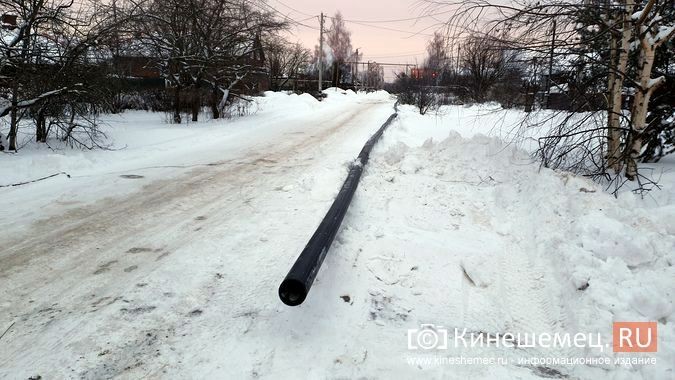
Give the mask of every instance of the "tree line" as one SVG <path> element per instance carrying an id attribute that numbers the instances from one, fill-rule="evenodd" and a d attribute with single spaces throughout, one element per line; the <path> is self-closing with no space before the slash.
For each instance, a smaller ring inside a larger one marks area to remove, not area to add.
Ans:
<path id="1" fill-rule="evenodd" d="M 18 151 L 19 147 L 19 130 L 33 136 L 35 142 L 47 144 L 49 139 L 55 139 L 70 146 L 89 149 L 105 147 L 105 136 L 99 127 L 98 116 L 104 112 L 120 112 L 126 109 L 145 109 L 168 112 L 173 123 L 183 123 L 187 114 L 195 122 L 205 110 L 214 120 L 246 109 L 250 99 L 247 95 L 270 89 L 274 91 L 288 88 L 315 92 L 319 54 L 323 54 L 325 83 L 335 86 L 360 82 L 379 87 L 383 86 L 383 70 L 371 66 L 357 77 L 351 62 L 360 58 L 351 45 L 351 36 L 340 13 L 330 18 L 330 27 L 326 29 L 324 51 L 313 53 L 298 43 L 291 43 L 282 33 L 294 22 L 261 0 L 110 0 L 0 0 L 0 13 L 3 18 L 0 42 L 0 119 L 8 127 L 6 136 L 0 135 L 0 150 Z M 157 76 L 156 80 L 142 80 L 133 73 L 148 70 Z"/>
<path id="2" fill-rule="evenodd" d="M 427 12 L 454 9 L 442 32 L 436 33 L 427 46 L 427 57 L 417 78 L 402 73 L 397 82 L 406 96 L 423 111 L 444 97 L 429 96 L 430 88 L 438 88 L 451 93 L 450 101 L 469 102 L 497 101 L 506 107 L 520 106 L 529 111 L 537 107 L 561 110 L 535 123 L 529 118 L 523 126 L 545 128 L 537 154 L 544 166 L 570 171 L 621 186 L 626 180 L 638 181 L 643 191 L 652 180 L 638 172 L 638 162 L 654 162 L 675 151 L 675 51 L 673 39 L 675 35 L 675 4 L 670 0 L 516 0 L 506 4 L 485 0 L 428 2 Z"/>
<path id="3" fill-rule="evenodd" d="M 19 147 L 19 132 L 33 136 L 35 142 L 48 144 L 50 138 L 71 146 L 89 149 L 105 146 L 105 136 L 98 127 L 98 116 L 104 112 L 120 112 L 130 107 L 169 112 L 173 123 L 183 123 L 187 114 L 195 122 L 205 110 L 216 120 L 251 101 L 246 94 L 255 94 L 265 89 L 279 90 L 295 77 L 316 77 L 318 72 L 310 50 L 287 40 L 282 33 L 291 23 L 262 0 L 20 0 L 0 0 L 0 14 L 2 18 L 0 45 L 0 120 L 5 126 L 6 136 L 0 135 L 0 150 L 18 151 Z M 352 49 L 348 32 L 339 26 L 328 30 L 328 46 L 333 48 L 337 71 L 345 66 L 344 51 Z M 129 72 L 129 66 L 135 66 L 137 70 L 151 70 L 158 79 L 149 85 Z"/>

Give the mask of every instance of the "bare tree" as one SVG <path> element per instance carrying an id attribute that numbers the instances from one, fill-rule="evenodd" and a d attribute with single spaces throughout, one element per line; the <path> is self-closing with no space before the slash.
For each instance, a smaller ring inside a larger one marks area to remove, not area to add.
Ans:
<path id="1" fill-rule="evenodd" d="M 432 71 L 423 69 L 415 71 L 414 75 L 409 75 L 402 73 L 398 74 L 393 86 L 393 91 L 398 94 L 398 99 L 401 104 L 406 104 L 415 106 L 421 115 L 425 115 L 429 111 L 437 110 L 440 105 L 440 97 L 434 84 L 435 80 L 430 73 Z"/>
<path id="2" fill-rule="evenodd" d="M 94 1 L 75 4 L 72 0 L 1 0 L 0 8 L 17 16 L 17 26 L 2 29 L 3 37 L 0 41 L 0 72 L 2 76 L 0 99 L 0 117 L 9 116 L 8 150 L 17 150 L 17 135 L 20 121 L 30 115 L 35 122 L 37 142 L 46 142 L 50 131 L 59 132 L 61 139 L 75 145 L 90 148 L 98 146 L 97 139 L 100 135 L 96 127 L 94 114 L 105 107 L 106 97 L 105 86 L 98 86 L 97 82 L 106 75 L 99 64 L 103 58 L 96 54 L 97 47 L 104 43 L 115 24 L 106 5 Z M 82 140 L 76 136 L 79 132 L 83 133 Z"/>
<path id="3" fill-rule="evenodd" d="M 139 48 L 147 51 L 155 58 L 164 77 L 172 88 L 174 97 L 173 116 L 174 123 L 180 123 L 184 98 L 189 102 L 193 121 L 197 121 L 202 101 L 203 93 L 208 91 L 213 117 L 217 119 L 230 98 L 237 97 L 239 88 L 251 88 L 256 85 L 252 77 L 266 75 L 263 69 L 265 59 L 261 41 L 263 33 L 271 33 L 284 27 L 285 23 L 276 21 L 271 13 L 253 9 L 253 2 L 246 0 L 154 0 L 143 5 L 143 19 L 136 24 L 137 34 L 140 38 Z"/>
<path id="4" fill-rule="evenodd" d="M 352 54 L 351 33 L 346 27 L 344 19 L 341 13 L 339 10 L 331 20 L 331 26 L 326 34 L 327 44 L 332 51 L 333 59 L 333 86 L 336 87 L 341 83 L 343 74 L 343 66 L 347 60 Z"/>
<path id="5" fill-rule="evenodd" d="M 654 62 L 658 61 L 659 47 L 669 42 L 675 33 L 675 23 L 671 0 L 569 1 L 542 0 L 538 1 L 517 0 L 509 4 L 480 0 L 443 3 L 457 6 L 458 10 L 448 22 L 449 38 L 464 38 L 471 35 L 494 34 L 500 43 L 534 61 L 547 62 L 544 89 L 550 95 L 554 72 L 569 72 L 567 85 L 575 90 L 568 115 L 557 115 L 555 120 L 559 120 L 549 134 L 540 139 L 541 147 L 538 153 L 544 165 L 573 171 L 621 185 L 620 176 L 630 180 L 641 179 L 636 162 L 644 150 L 643 141 L 650 132 L 646 123 L 649 113 L 651 96 L 666 80 L 660 77 L 652 78 Z M 604 114 L 574 115 L 575 111 L 597 110 L 604 108 Z M 606 101 L 602 105 L 590 91 L 605 94 Z M 626 95 L 635 92 L 631 107 L 627 107 Z M 505 34 L 511 36 L 508 41 L 501 37 Z M 433 8 L 438 2 L 429 2 Z M 553 120 L 546 120 L 549 126 Z"/>
<path id="6" fill-rule="evenodd" d="M 611 68 L 608 72 L 608 109 L 607 126 L 608 130 L 607 137 L 607 166 L 615 172 L 620 172 L 622 167 L 621 150 L 622 131 L 621 122 L 622 97 L 627 70 L 630 51 L 630 44 L 632 35 L 631 18 L 635 5 L 635 0 L 624 0 L 621 7 L 609 8 L 604 18 L 605 24 L 608 28 L 609 40 L 609 63 Z"/>
<path id="7" fill-rule="evenodd" d="M 366 67 L 365 71 L 360 73 L 361 78 L 360 79 L 361 83 L 366 86 L 367 89 L 372 90 L 383 89 L 385 80 L 384 75 L 384 70 L 383 66 L 378 64 L 375 62 L 369 62 Z"/>
<path id="8" fill-rule="evenodd" d="M 471 96 L 475 101 L 480 102 L 485 101 L 489 92 L 494 86 L 499 81 L 506 75 L 509 65 L 513 62 L 514 56 L 512 52 L 507 49 L 506 45 L 502 43 L 503 39 L 498 38 L 493 35 L 486 35 L 482 36 L 470 36 L 462 46 L 462 59 L 463 66 L 468 75 L 469 80 L 468 87 Z"/>
<path id="9" fill-rule="evenodd" d="M 267 70 L 269 71 L 271 90 L 275 91 L 279 90 L 285 86 L 291 78 L 296 78 L 306 67 L 310 58 L 310 51 L 298 43 L 292 44 L 278 36 L 271 36 L 265 45 Z"/>
<path id="10" fill-rule="evenodd" d="M 427 56 L 424 63 L 424 66 L 437 72 L 442 75 L 448 69 L 449 59 L 446 43 L 446 38 L 439 32 L 434 32 L 432 39 L 428 43 L 426 48 L 427 52 Z"/>

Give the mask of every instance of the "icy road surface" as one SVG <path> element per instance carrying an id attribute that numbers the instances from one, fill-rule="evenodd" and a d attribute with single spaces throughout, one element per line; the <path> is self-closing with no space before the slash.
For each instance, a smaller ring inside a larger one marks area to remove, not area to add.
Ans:
<path id="1" fill-rule="evenodd" d="M 569 349 L 509 348 L 452 348 L 438 353 L 442 356 L 502 357 L 511 360 L 505 365 L 434 365 L 416 361 L 423 352 L 408 350 L 408 331 L 424 323 L 491 336 L 506 332 L 593 332 L 611 330 L 612 313 L 582 298 L 617 286 L 596 281 L 590 268 L 604 265 L 584 258 L 569 264 L 566 256 L 551 253 L 581 251 L 577 244 L 599 234 L 590 226 L 609 224 L 601 210 L 615 201 L 589 182 L 548 172 L 540 174 L 524 153 L 506 147 L 496 139 L 479 136 L 466 139 L 454 133 L 438 142 L 426 141 L 412 111 L 394 122 L 374 152 L 341 230 L 304 305 L 291 309 L 278 300 L 277 287 L 327 210 L 363 143 L 392 113 L 393 100 L 386 94 L 357 95 L 337 92 L 320 104 L 310 99 L 271 94 L 259 114 L 237 120 L 227 129 L 195 126 L 174 127 L 156 123 L 157 115 L 133 114 L 109 120 L 121 131 L 117 142 L 128 145 L 127 150 L 58 157 L 54 169 L 67 171 L 71 178 L 63 176 L 18 188 L 2 189 L 3 202 L 10 204 L 17 216 L 3 221 L 4 250 L 0 254 L 0 334 L 11 326 L 0 342 L 0 378 L 184 378 L 455 378 L 532 379 L 544 377 L 605 378 L 617 368 L 554 368 L 516 364 L 519 357 L 594 356 Z M 654 228 L 653 255 L 630 264 L 654 269 L 643 277 L 663 280 L 649 319 L 673 318 L 659 303 L 673 287 L 667 280 L 672 271 L 661 262 L 674 242 L 672 231 Z M 607 237 L 643 250 L 642 242 L 630 238 L 630 215 L 618 212 L 610 216 L 619 233 Z M 662 366 L 621 372 L 629 377 L 659 378 L 673 370 Z M 661 213 L 643 213 L 644 224 L 672 217 L 672 208 Z M 14 164 L 37 177 L 47 174 L 13 156 Z M 664 330 L 662 347 L 672 347 L 672 333 Z M 139 130 L 127 126 L 152 122 L 157 126 Z M 576 289 L 592 278 L 586 294 Z M 603 251 L 598 242 L 583 249 Z M 625 274 L 621 282 L 639 281 Z"/>

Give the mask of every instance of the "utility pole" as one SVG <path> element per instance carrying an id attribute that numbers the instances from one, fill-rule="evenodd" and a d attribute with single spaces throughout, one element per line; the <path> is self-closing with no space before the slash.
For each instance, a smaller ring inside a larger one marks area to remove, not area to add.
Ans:
<path id="1" fill-rule="evenodd" d="M 355 89 L 358 93 L 358 85 L 357 87 L 358 81 L 358 76 L 359 54 L 359 50 L 357 47 L 356 52 L 356 62 L 354 74 L 352 80 L 353 83 L 355 87 Z"/>
<path id="2" fill-rule="evenodd" d="M 318 67 L 319 65 L 319 78 L 318 82 L 319 96 L 321 97 L 322 92 L 323 62 L 323 44 L 324 22 L 324 15 L 321 11 L 320 20 L 320 31 L 319 62 Z"/>

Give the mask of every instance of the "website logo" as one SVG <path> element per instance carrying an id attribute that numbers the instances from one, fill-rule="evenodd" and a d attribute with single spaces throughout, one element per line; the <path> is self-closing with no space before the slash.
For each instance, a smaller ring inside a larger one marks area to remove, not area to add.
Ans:
<path id="1" fill-rule="evenodd" d="M 657 322 L 615 322 L 613 325 L 613 352 L 657 352 Z"/>

